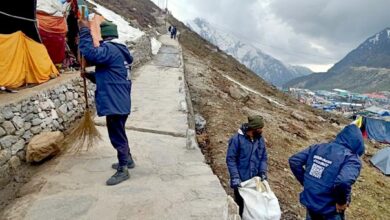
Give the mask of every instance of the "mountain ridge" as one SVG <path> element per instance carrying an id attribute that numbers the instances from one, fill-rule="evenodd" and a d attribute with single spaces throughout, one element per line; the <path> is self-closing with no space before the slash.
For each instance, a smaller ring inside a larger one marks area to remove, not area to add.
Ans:
<path id="1" fill-rule="evenodd" d="M 302 66 L 294 66 L 286 64 L 270 55 L 265 53 L 260 49 L 250 44 L 243 42 L 237 37 L 229 33 L 223 32 L 218 29 L 205 20 L 200 18 L 197 18 L 191 21 L 187 21 L 187 26 L 192 30 L 197 33 L 203 38 L 235 58 L 265 80 L 277 86 L 281 86 L 285 83 L 295 78 L 313 73 L 310 69 Z"/>
<path id="2" fill-rule="evenodd" d="M 315 90 L 318 89 L 328 89 L 339 88 L 359 92 L 390 91 L 390 28 L 385 28 L 385 29 L 375 34 L 368 38 L 355 49 L 350 52 L 325 73 L 317 73 L 307 76 L 300 77 L 287 82 L 283 87 L 301 87 Z"/>

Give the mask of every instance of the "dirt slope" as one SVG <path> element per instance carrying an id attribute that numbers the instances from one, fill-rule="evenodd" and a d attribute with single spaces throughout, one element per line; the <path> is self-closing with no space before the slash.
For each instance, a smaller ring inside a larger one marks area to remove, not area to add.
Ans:
<path id="1" fill-rule="evenodd" d="M 198 139 L 208 162 L 219 177 L 226 190 L 231 193 L 228 184 L 228 174 L 225 161 L 228 138 L 235 133 L 248 114 L 258 113 L 264 117 L 266 121 L 265 135 L 269 156 L 269 178 L 272 186 L 280 201 L 283 212 L 283 219 L 301 219 L 305 214 L 304 208 L 299 205 L 298 194 L 301 188 L 290 172 L 288 165 L 288 157 L 301 149 L 314 143 L 331 141 L 347 122 L 345 119 L 322 112 L 317 111 L 288 97 L 266 83 L 231 57 L 223 53 L 200 38 L 195 34 L 182 26 L 180 40 L 183 47 L 187 78 L 195 111 L 204 117 L 207 122 L 206 129 L 198 132 Z M 368 163 L 369 156 L 364 156 L 364 166 L 361 176 L 354 188 L 353 195 L 353 202 L 348 212 L 349 219 L 390 219 L 390 198 L 388 193 L 390 189 L 389 178 L 384 176 Z M 240 88 L 239 84 L 244 85 L 255 92 L 242 90 L 243 98 L 231 98 L 231 87 Z M 377 150 L 369 143 L 368 151 L 370 155 Z"/>

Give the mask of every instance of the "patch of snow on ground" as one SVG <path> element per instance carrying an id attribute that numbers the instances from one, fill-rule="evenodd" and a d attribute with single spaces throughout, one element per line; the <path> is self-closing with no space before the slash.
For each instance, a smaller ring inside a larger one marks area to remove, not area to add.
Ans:
<path id="1" fill-rule="evenodd" d="M 98 4 L 91 0 L 86 0 L 90 3 L 95 7 L 94 9 L 106 19 L 115 23 L 118 27 L 119 36 L 119 40 L 125 42 L 130 41 L 134 41 L 136 40 L 145 34 L 145 33 L 140 30 L 136 28 L 131 27 L 127 21 L 122 17 L 114 12 Z"/>
<path id="2" fill-rule="evenodd" d="M 271 98 L 260 93 L 244 85 L 232 78 L 226 75 L 221 75 L 230 81 L 233 82 L 239 86 L 243 89 L 250 92 L 254 93 L 271 102 L 272 103 L 276 104 L 277 106 L 284 107 L 284 105 L 276 101 Z"/>
<path id="3" fill-rule="evenodd" d="M 155 55 L 158 53 L 162 45 L 162 43 L 154 38 L 151 38 L 152 54 Z"/>

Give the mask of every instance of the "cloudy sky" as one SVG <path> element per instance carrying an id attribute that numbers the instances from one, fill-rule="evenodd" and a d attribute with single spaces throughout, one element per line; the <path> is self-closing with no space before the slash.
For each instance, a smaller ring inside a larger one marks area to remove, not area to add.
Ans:
<path id="1" fill-rule="evenodd" d="M 219 29 L 229 32 L 245 41 L 253 44 L 273 56 L 287 63 L 307 66 L 315 71 L 325 71 L 349 52 L 369 37 L 390 26 L 390 0 L 168 0 L 168 7 L 176 18 L 182 21 L 189 20 L 198 17 L 204 18 Z M 164 5 L 167 0 L 152 0 L 157 4 Z"/>

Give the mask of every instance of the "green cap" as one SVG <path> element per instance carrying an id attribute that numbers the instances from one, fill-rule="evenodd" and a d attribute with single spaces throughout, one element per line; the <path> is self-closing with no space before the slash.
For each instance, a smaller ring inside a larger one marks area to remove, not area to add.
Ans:
<path id="1" fill-rule="evenodd" d="M 102 38 L 113 37 L 118 38 L 118 34 L 117 25 L 114 24 L 114 23 L 107 21 L 103 21 L 100 26 L 101 30 L 101 34 Z"/>
<path id="2" fill-rule="evenodd" d="M 255 116 L 249 116 L 248 119 L 248 128 L 251 129 L 256 129 L 263 128 L 264 126 L 264 121 L 262 116 L 258 115 L 253 115 Z"/>

